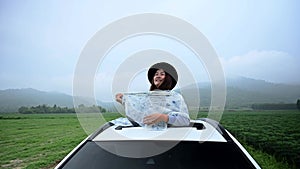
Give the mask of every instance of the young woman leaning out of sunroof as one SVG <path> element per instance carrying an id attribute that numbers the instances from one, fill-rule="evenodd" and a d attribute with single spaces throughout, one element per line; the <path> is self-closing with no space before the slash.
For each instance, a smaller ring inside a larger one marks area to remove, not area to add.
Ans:
<path id="1" fill-rule="evenodd" d="M 154 124 L 163 121 L 169 124 L 176 126 L 187 126 L 190 124 L 190 120 L 188 110 L 185 102 L 182 96 L 178 92 L 171 91 L 175 86 L 177 82 L 178 76 L 176 70 L 173 66 L 169 64 L 164 62 L 153 64 L 148 71 L 148 79 L 151 84 L 150 91 L 158 90 L 169 91 L 171 96 L 166 97 L 165 105 L 165 109 L 164 113 L 157 112 L 147 116 L 143 120 L 143 124 Z M 120 93 L 116 95 L 116 101 L 122 103 L 123 94 Z"/>

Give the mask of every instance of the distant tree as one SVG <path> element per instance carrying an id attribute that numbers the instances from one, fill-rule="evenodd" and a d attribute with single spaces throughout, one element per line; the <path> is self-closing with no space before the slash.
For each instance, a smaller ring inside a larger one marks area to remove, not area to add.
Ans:
<path id="1" fill-rule="evenodd" d="M 300 99 L 298 99 L 297 102 L 297 107 L 299 111 L 300 109 Z"/>
<path id="2" fill-rule="evenodd" d="M 101 113 L 104 113 L 108 111 L 104 108 L 100 106 L 98 106 L 98 110 L 99 109 Z"/>
<path id="3" fill-rule="evenodd" d="M 252 109 L 257 110 L 293 110 L 297 109 L 297 105 L 296 107 L 295 103 L 264 103 L 262 104 L 252 104 Z"/>
<path id="4" fill-rule="evenodd" d="M 27 107 L 23 106 L 18 109 L 18 112 L 24 114 L 38 114 L 57 113 L 76 113 L 75 108 L 61 107 L 56 105 L 50 106 L 44 104 L 42 105 Z M 104 108 L 100 106 L 92 105 L 94 106 L 86 106 L 82 104 L 80 105 L 79 105 L 77 110 L 81 112 L 82 113 L 96 113 L 100 111 L 102 113 L 104 113 L 108 111 Z"/>
<path id="5" fill-rule="evenodd" d="M 18 112 L 24 114 L 37 114 L 54 113 L 75 113 L 75 112 L 74 108 L 63 107 L 63 108 L 56 105 L 55 105 L 52 107 L 48 106 L 44 104 L 45 105 L 41 105 L 28 107 L 23 106 L 18 109 Z"/>
<path id="6" fill-rule="evenodd" d="M 78 108 L 84 108 L 86 106 L 84 104 L 80 104 L 79 106 L 78 104 Z"/>
<path id="7" fill-rule="evenodd" d="M 24 114 L 32 114 L 32 110 L 30 108 L 23 106 L 19 108 L 18 111 L 19 113 Z"/>

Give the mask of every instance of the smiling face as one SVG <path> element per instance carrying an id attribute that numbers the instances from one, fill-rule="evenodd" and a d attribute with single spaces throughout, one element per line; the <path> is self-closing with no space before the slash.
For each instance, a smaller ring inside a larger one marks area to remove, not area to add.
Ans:
<path id="1" fill-rule="evenodd" d="M 166 75 L 164 70 L 162 69 L 158 69 L 155 74 L 153 78 L 153 82 L 154 84 L 157 88 L 164 82 L 165 78 Z"/>

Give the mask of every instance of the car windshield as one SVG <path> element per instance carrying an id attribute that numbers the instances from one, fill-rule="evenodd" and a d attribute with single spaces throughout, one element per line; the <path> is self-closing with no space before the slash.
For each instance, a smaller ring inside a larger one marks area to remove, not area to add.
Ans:
<path id="1" fill-rule="evenodd" d="M 160 154 L 148 157 L 138 158 L 123 157 L 107 151 L 103 149 L 96 143 L 92 141 L 88 141 L 64 164 L 63 168 L 68 168 L 72 169 L 77 168 L 88 168 L 111 169 L 169 169 L 192 169 L 205 168 L 203 169 L 221 168 L 240 169 L 255 168 L 248 160 L 239 149 L 234 147 L 231 143 L 213 142 L 207 142 L 185 141 L 180 142 L 152 141 L 150 143 L 159 144 L 172 144 L 176 146 Z M 131 141 L 130 144 L 143 146 L 145 144 L 150 141 Z M 115 142 L 109 142 L 110 145 L 127 145 L 129 142 L 117 141 Z"/>

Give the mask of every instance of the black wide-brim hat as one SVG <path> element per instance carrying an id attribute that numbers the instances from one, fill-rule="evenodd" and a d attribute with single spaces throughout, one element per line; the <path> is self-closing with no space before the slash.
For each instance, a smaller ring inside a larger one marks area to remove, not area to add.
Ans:
<path id="1" fill-rule="evenodd" d="M 166 73 L 170 75 L 172 79 L 172 84 L 171 89 L 172 89 L 176 86 L 178 79 L 178 75 L 176 69 L 171 65 L 165 62 L 159 62 L 161 63 L 157 63 L 151 66 L 148 71 L 148 79 L 150 83 L 151 83 L 155 74 L 158 69 L 163 69 Z"/>

